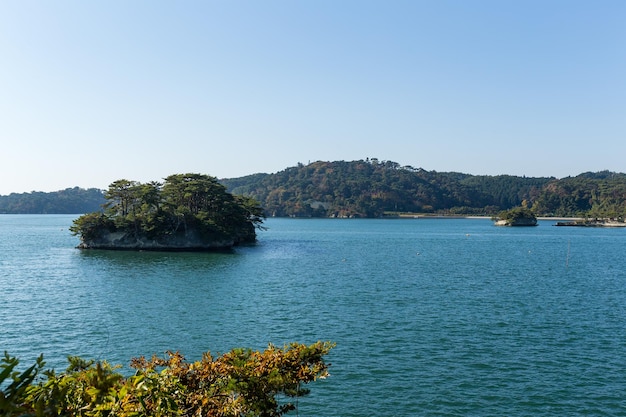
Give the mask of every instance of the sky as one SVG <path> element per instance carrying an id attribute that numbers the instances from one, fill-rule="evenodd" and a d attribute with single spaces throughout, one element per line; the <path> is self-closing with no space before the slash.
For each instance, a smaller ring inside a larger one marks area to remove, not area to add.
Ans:
<path id="1" fill-rule="evenodd" d="M 591 171 L 626 172 L 626 1 L 620 0 L 379 0 L 204 0 L 200 1 L 120 0 L 1 0 L 0 5 L 0 195 L 36 191 L 55 191 L 71 187 L 106 188 L 115 180 L 158 181 L 174 173 L 199 173 L 225 178 L 282 171 L 299 163 L 376 158 L 437 172 L 455 171 L 476 175 L 508 175 L 561 178 Z"/>

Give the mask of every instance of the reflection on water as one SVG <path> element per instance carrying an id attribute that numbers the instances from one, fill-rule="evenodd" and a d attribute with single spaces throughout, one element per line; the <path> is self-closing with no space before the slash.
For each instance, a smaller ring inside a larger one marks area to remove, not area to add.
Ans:
<path id="1" fill-rule="evenodd" d="M 80 256 L 86 262 L 90 262 L 94 265 L 113 268 L 150 270 L 162 268 L 177 270 L 197 270 L 219 268 L 229 264 L 236 260 L 238 255 L 234 250 L 214 252 L 171 252 L 149 251 L 121 251 L 99 250 L 79 250 Z"/>

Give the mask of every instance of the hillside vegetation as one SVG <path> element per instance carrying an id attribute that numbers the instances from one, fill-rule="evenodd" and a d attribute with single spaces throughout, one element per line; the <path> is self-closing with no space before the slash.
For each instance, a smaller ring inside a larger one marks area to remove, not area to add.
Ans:
<path id="1" fill-rule="evenodd" d="M 537 216 L 620 218 L 626 216 L 626 174 L 606 171 L 583 173 L 574 177 L 558 179 L 551 177 L 521 177 L 508 175 L 480 176 L 454 172 L 429 171 L 373 158 L 355 161 L 316 162 L 294 166 L 273 174 L 262 173 L 236 178 L 219 180 L 233 194 L 251 197 L 260 203 L 268 216 L 322 217 L 376 217 L 406 213 L 450 215 L 479 215 L 492 216 L 502 211 L 523 205 L 530 207 Z M 31 193 L 0 196 L 0 213 L 83 213 L 97 211 L 106 202 L 102 190 L 73 188 L 53 193 Z"/>
<path id="2" fill-rule="evenodd" d="M 35 191 L 28 193 L 14 193 L 4 196 L 0 196 L 0 214 L 80 214 L 99 210 L 105 202 L 103 190 L 93 188 L 85 189 L 77 187 L 51 192 L 39 192 Z"/>
<path id="3" fill-rule="evenodd" d="M 258 200 L 268 216 L 323 217 L 375 217 L 405 213 L 456 215 L 494 215 L 500 212 L 523 204 L 529 207 L 539 216 L 575 216 L 620 217 L 626 215 L 626 174 L 608 172 L 588 173 L 562 179 L 550 177 L 520 177 L 507 175 L 491 176 L 476 176 L 462 173 L 429 171 L 409 166 L 401 166 L 395 162 L 368 159 L 359 161 L 315 162 L 306 165 L 301 164 L 274 174 L 256 174 L 240 178 L 220 180 L 232 193 L 245 195 Z"/>

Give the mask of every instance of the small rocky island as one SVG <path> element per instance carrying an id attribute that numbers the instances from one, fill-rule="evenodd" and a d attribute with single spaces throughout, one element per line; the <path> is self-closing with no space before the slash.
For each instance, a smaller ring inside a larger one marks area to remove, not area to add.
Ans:
<path id="1" fill-rule="evenodd" d="M 155 182 L 143 183 L 123 179 L 113 182 L 105 194 L 106 202 L 102 211 L 83 215 L 74 221 L 70 231 L 80 237 L 79 249 L 137 250 L 180 251 L 205 251 L 227 249 L 237 245 L 256 242 L 256 229 L 261 227 L 264 217 L 263 210 L 256 201 L 248 197 L 231 195 L 214 177 L 201 174 L 177 174 L 166 177 L 164 183 Z"/>
<path id="2" fill-rule="evenodd" d="M 519 207 L 503 211 L 498 214 L 493 220 L 495 220 L 495 225 L 500 226 L 537 226 L 537 219 L 534 213 L 529 209 L 525 207 Z"/>
<path id="3" fill-rule="evenodd" d="M 563 226 L 586 227 L 603 227 L 607 228 L 616 227 L 626 227 L 626 223 L 622 220 L 618 219 L 584 219 L 580 220 L 563 221 L 556 222 L 555 226 Z"/>

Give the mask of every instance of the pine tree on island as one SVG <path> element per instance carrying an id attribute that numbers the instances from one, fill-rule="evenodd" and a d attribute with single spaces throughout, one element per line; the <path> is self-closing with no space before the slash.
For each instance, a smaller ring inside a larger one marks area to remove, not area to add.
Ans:
<path id="1" fill-rule="evenodd" d="M 248 197 L 232 195 L 213 177 L 204 174 L 172 174 L 166 178 L 164 183 L 155 182 L 143 183 L 122 179 L 113 182 L 105 193 L 106 203 L 101 211 L 83 215 L 75 220 L 70 230 L 81 239 L 78 248 L 87 249 L 161 250 L 182 251 L 212 250 L 228 248 L 244 243 L 256 242 L 256 229 L 261 228 L 265 216 L 257 201 Z"/>

